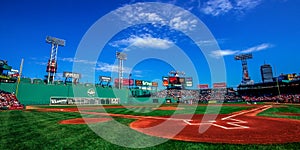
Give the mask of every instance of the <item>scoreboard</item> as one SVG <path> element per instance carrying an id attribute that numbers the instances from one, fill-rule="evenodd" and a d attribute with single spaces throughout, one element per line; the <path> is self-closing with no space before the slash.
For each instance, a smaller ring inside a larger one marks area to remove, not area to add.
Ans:
<path id="1" fill-rule="evenodd" d="M 164 77 L 162 78 L 163 84 L 163 86 L 170 87 L 192 87 L 193 85 L 192 77 L 174 77 L 170 76 L 168 77 Z"/>

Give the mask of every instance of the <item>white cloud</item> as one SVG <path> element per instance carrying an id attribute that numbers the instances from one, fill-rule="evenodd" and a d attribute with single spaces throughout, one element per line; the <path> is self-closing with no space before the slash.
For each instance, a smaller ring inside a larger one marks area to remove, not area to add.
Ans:
<path id="1" fill-rule="evenodd" d="M 235 0 L 236 4 L 236 5 L 235 9 L 243 11 L 246 10 L 254 8 L 260 4 L 261 2 L 261 0 Z"/>
<path id="2" fill-rule="evenodd" d="M 159 15 L 155 13 L 149 13 L 143 12 L 139 14 L 138 13 L 138 18 L 141 19 L 142 19 L 142 18 L 151 22 L 162 22 L 163 24 L 163 19 L 159 17 Z"/>
<path id="3" fill-rule="evenodd" d="M 109 44 L 115 47 L 128 46 L 134 46 L 140 48 L 149 48 L 162 49 L 166 49 L 170 48 L 173 44 L 173 42 L 167 39 L 155 38 L 150 35 L 144 35 L 140 36 L 132 36 L 126 39 L 118 40 L 120 41 L 115 41 Z"/>
<path id="4" fill-rule="evenodd" d="M 95 69 L 97 71 L 109 72 L 113 72 L 117 73 L 118 71 L 118 65 L 111 64 L 100 62 L 98 63 L 97 64 L 97 65 Z M 123 68 L 123 73 L 130 73 L 131 69 L 132 68 L 124 67 Z"/>
<path id="5" fill-rule="evenodd" d="M 210 55 L 211 57 L 216 58 L 220 58 L 224 56 L 233 55 L 244 53 L 250 53 L 260 51 L 273 47 L 273 45 L 268 43 L 265 43 L 252 47 L 249 48 L 244 50 L 233 50 L 227 49 L 229 50 L 216 50 L 211 52 Z"/>
<path id="6" fill-rule="evenodd" d="M 93 69 L 97 71 L 108 72 L 112 72 L 117 73 L 118 71 L 118 65 L 105 63 L 104 62 L 100 62 L 84 60 L 80 60 L 72 58 L 58 58 L 62 61 L 69 62 L 73 63 L 74 62 L 86 64 L 92 65 L 96 64 L 96 66 L 90 66 L 92 70 Z M 142 72 L 143 71 L 136 70 L 132 70 L 132 69 L 127 67 L 123 67 L 123 73 L 128 73 L 132 72 L 134 73 L 141 74 Z"/>
<path id="7" fill-rule="evenodd" d="M 175 7 L 166 7 L 165 9 L 155 8 L 150 4 L 142 3 L 136 3 L 136 4 L 135 8 L 129 7 L 125 7 L 120 10 L 117 10 L 115 13 L 121 20 L 129 24 L 134 25 L 142 23 L 150 23 L 155 27 L 169 26 L 170 27 L 174 29 L 183 31 L 192 30 L 194 29 L 198 21 L 190 19 L 190 15 L 189 12 L 176 9 L 173 8 Z M 173 2 L 167 2 L 170 3 L 178 3 L 175 1 Z"/>
<path id="8" fill-rule="evenodd" d="M 238 53 L 240 51 L 234 50 L 214 50 L 216 51 L 212 51 L 210 54 L 211 57 L 218 58 L 229 55 L 234 55 Z"/>
<path id="9" fill-rule="evenodd" d="M 197 22 L 198 24 L 198 21 L 194 19 L 195 20 L 183 19 L 182 16 L 178 16 L 173 18 L 169 21 L 169 26 L 173 28 L 174 29 L 182 31 L 193 30 L 194 27 L 195 29 Z"/>
<path id="10" fill-rule="evenodd" d="M 209 0 L 203 4 L 199 9 L 205 14 L 214 16 L 218 16 L 223 15 L 230 12 L 241 13 L 243 13 L 248 10 L 253 9 L 262 3 L 262 0 Z"/>
<path id="11" fill-rule="evenodd" d="M 35 62 L 35 64 L 45 66 L 47 66 L 47 62 Z"/>
<path id="12" fill-rule="evenodd" d="M 204 45 L 208 46 L 209 45 L 213 45 L 217 43 L 218 44 L 220 44 L 225 43 L 226 39 L 214 39 L 210 40 L 206 40 L 196 41 L 195 43 L 200 45 Z"/>
<path id="13" fill-rule="evenodd" d="M 203 8 L 201 9 L 203 13 L 208 14 L 214 16 L 218 16 L 226 13 L 230 11 L 233 7 L 230 1 L 228 0 L 209 0 L 209 1 L 205 3 Z"/>
<path id="14" fill-rule="evenodd" d="M 138 78 L 143 78 L 145 76 L 138 74 L 133 75 Z"/>
<path id="15" fill-rule="evenodd" d="M 243 53 L 249 53 L 259 51 L 264 50 L 268 48 L 272 47 L 272 44 L 267 43 L 263 43 L 263 44 L 258 45 L 247 49 L 240 52 Z"/>
<path id="16" fill-rule="evenodd" d="M 59 60 L 67 62 L 74 63 L 74 62 L 77 63 L 91 64 L 95 64 L 96 62 L 96 61 L 82 60 L 74 58 L 58 58 Z"/>

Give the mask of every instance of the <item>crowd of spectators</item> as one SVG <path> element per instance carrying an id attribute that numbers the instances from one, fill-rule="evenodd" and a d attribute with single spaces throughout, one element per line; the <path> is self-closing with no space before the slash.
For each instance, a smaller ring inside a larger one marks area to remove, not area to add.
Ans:
<path id="1" fill-rule="evenodd" d="M 187 103 L 191 104 L 198 103 L 207 103 L 211 100 L 215 100 L 225 102 L 235 101 L 242 100 L 240 96 L 239 96 L 234 93 L 227 92 L 227 91 L 223 89 L 205 90 L 185 90 L 172 89 L 168 90 L 163 90 L 156 93 L 152 94 L 153 97 L 164 98 L 171 98 L 175 100 L 178 100 L 178 102 L 183 103 Z"/>
<path id="2" fill-rule="evenodd" d="M 181 90 L 175 89 L 171 89 L 169 90 L 163 90 L 152 94 L 152 96 L 160 98 L 171 97 L 179 97 L 184 99 L 189 98 L 195 97 L 199 97 L 199 91 L 195 90 Z"/>
<path id="3" fill-rule="evenodd" d="M 242 97 L 245 101 L 250 103 L 257 102 L 271 102 L 288 103 L 299 103 L 300 101 L 300 94 L 280 94 L 282 95 L 277 95 L 273 96 L 269 95 L 257 96 L 242 96 Z"/>
<path id="4" fill-rule="evenodd" d="M 20 103 L 14 93 L 11 93 L 0 90 L 0 110 L 7 110 L 22 109 L 25 107 L 21 104 Z"/>

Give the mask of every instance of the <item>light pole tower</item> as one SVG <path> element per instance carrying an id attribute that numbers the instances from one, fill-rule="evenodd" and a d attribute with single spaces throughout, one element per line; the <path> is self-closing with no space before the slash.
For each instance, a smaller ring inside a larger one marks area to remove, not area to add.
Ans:
<path id="1" fill-rule="evenodd" d="M 54 81 L 55 74 L 57 70 L 57 58 L 58 46 L 65 46 L 65 40 L 64 40 L 49 36 L 46 37 L 46 42 L 52 45 L 51 46 L 50 58 L 47 65 L 46 72 L 48 72 L 47 80 L 47 84 L 53 83 Z"/>
<path id="2" fill-rule="evenodd" d="M 127 54 L 126 54 L 122 52 L 116 52 L 116 56 L 118 60 L 119 63 L 118 68 L 118 81 L 119 79 L 118 84 L 118 88 L 121 89 L 123 85 L 123 61 L 126 60 L 127 60 Z"/>
<path id="3" fill-rule="evenodd" d="M 185 76 L 185 72 L 181 71 L 170 71 L 169 74 L 169 76 L 175 76 L 173 77 L 181 76 Z"/>
<path id="4" fill-rule="evenodd" d="M 248 71 L 247 59 L 251 59 L 253 58 L 251 53 L 249 54 L 243 54 L 237 55 L 235 56 L 235 60 L 241 60 L 242 64 L 242 84 L 246 84 L 250 82 L 250 77 Z"/>

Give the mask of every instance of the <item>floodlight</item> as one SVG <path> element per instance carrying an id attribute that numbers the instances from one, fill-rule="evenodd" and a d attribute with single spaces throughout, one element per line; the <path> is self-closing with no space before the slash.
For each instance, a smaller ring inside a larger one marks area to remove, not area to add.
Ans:
<path id="1" fill-rule="evenodd" d="M 49 36 L 46 37 L 46 42 L 49 43 L 54 44 L 60 46 L 65 46 L 65 40 L 53 37 Z"/>
<path id="2" fill-rule="evenodd" d="M 117 59 L 123 60 L 127 60 L 127 54 L 120 52 L 116 52 Z"/>

